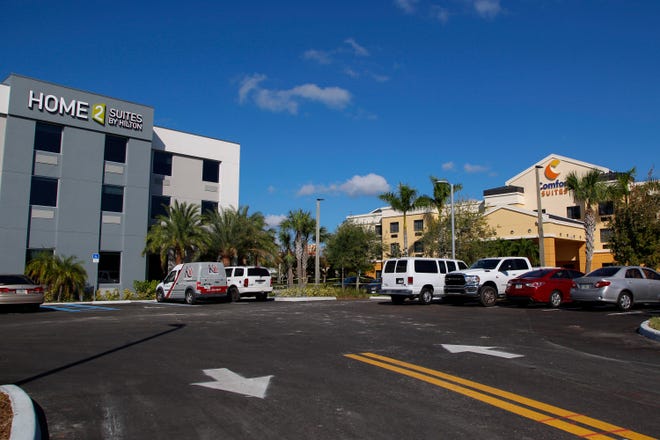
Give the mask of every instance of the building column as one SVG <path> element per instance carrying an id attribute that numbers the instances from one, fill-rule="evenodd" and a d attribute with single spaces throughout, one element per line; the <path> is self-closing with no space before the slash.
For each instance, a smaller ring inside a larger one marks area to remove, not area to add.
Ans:
<path id="1" fill-rule="evenodd" d="M 556 252 L 555 239 L 551 237 L 544 237 L 544 251 L 545 261 L 540 262 L 541 266 L 550 266 L 555 267 L 557 264 Z"/>

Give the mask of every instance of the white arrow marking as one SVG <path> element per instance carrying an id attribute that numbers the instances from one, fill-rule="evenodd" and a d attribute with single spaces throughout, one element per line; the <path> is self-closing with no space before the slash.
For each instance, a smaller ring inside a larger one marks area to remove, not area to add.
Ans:
<path id="1" fill-rule="evenodd" d="M 215 380 L 210 382 L 195 383 L 191 384 L 240 394 L 247 396 L 257 397 L 262 399 L 265 398 L 266 392 L 272 375 L 254 378 L 246 378 L 225 368 L 218 369 L 207 369 L 202 371 Z"/>
<path id="2" fill-rule="evenodd" d="M 520 355 L 497 350 L 493 349 L 497 347 L 470 346 L 472 345 L 460 345 L 443 344 L 441 346 L 451 353 L 471 352 L 474 353 L 488 355 L 510 359 L 512 358 L 523 357 L 523 355 Z"/>

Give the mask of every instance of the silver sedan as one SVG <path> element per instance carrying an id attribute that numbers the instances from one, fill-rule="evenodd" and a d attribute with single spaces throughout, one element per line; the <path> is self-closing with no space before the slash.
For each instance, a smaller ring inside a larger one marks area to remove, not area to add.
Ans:
<path id="1" fill-rule="evenodd" d="M 581 303 L 610 303 L 615 304 L 622 311 L 630 310 L 634 303 L 649 303 L 660 302 L 660 273 L 646 267 L 630 266 L 610 266 L 595 270 L 582 277 L 574 279 L 571 290 L 571 297 L 574 302 Z"/>

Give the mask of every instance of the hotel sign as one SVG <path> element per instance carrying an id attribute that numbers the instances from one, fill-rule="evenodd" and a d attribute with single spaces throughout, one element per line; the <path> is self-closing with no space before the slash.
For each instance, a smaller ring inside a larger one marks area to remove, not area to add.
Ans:
<path id="1" fill-rule="evenodd" d="M 38 110 L 52 114 L 67 115 L 74 118 L 85 121 L 90 119 L 90 107 L 91 109 L 91 120 L 103 126 L 106 125 L 120 127 L 131 130 L 143 131 L 143 118 L 142 114 L 114 108 L 107 108 L 106 103 L 97 103 L 91 104 L 85 101 L 74 99 L 69 99 L 51 94 L 46 95 L 42 92 L 36 92 L 30 89 L 28 98 L 27 107 L 31 110 Z"/>
<path id="2" fill-rule="evenodd" d="M 565 180 L 559 180 L 558 178 L 562 172 L 557 171 L 556 168 L 560 163 L 560 159 L 553 159 L 544 169 L 544 177 L 550 181 L 548 182 L 540 182 L 540 192 L 542 197 L 558 196 L 568 194 L 568 189 Z"/>

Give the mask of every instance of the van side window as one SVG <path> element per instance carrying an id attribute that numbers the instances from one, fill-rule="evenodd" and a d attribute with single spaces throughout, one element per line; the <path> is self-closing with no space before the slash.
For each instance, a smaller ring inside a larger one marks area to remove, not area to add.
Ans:
<path id="1" fill-rule="evenodd" d="M 407 270 L 407 260 L 398 260 L 395 272 L 398 273 L 405 273 Z"/>
<path id="2" fill-rule="evenodd" d="M 244 269 L 242 268 L 235 268 L 235 271 L 234 276 L 243 276 L 244 274 Z"/>
<path id="3" fill-rule="evenodd" d="M 164 283 L 169 283 L 174 281 L 178 272 L 179 271 L 171 271 L 167 276 L 164 281 Z"/>
<path id="4" fill-rule="evenodd" d="M 394 273 L 394 271 L 396 264 L 396 260 L 390 260 L 386 262 L 384 269 L 384 273 Z"/>
<path id="5" fill-rule="evenodd" d="M 420 273 L 438 273 L 438 268 L 437 264 L 435 260 L 414 260 L 415 272 Z"/>
<path id="6" fill-rule="evenodd" d="M 456 271 L 456 263 L 453 261 L 447 261 L 448 269 L 449 273 L 450 272 Z"/>
<path id="7" fill-rule="evenodd" d="M 440 271 L 440 273 L 444 274 L 447 273 L 447 269 L 445 261 L 441 260 L 439 260 L 438 263 Z M 451 262 L 446 262 L 449 263 Z"/>

